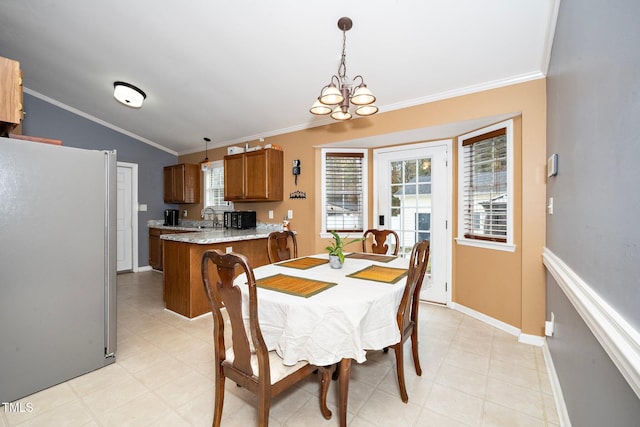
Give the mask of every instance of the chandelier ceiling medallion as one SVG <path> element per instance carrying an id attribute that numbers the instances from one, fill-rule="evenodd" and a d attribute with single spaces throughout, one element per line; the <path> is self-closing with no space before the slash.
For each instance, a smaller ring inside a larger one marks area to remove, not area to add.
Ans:
<path id="1" fill-rule="evenodd" d="M 343 40 L 342 55 L 337 75 L 333 75 L 329 84 L 323 87 L 319 96 L 310 109 L 311 113 L 317 115 L 325 115 L 330 114 L 333 119 L 338 120 L 348 120 L 352 118 L 352 114 L 349 110 L 350 104 L 356 105 L 355 113 L 361 116 L 367 116 L 372 115 L 378 112 L 378 107 L 374 105 L 376 98 L 368 88 L 364 82 L 363 77 L 359 74 L 351 80 L 346 74 L 346 31 L 350 30 L 353 24 L 351 19 L 347 17 L 343 17 L 338 20 L 338 27 L 343 33 Z"/>

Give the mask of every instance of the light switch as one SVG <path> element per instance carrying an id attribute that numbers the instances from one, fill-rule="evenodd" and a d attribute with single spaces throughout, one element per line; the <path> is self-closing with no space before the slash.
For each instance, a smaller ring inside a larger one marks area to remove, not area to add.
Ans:
<path id="1" fill-rule="evenodd" d="M 548 207 L 548 214 L 552 215 L 553 213 L 553 207 L 554 209 L 553 202 L 553 197 L 550 197 L 549 199 L 547 209 Z"/>
<path id="2" fill-rule="evenodd" d="M 293 219 L 293 210 L 288 210 L 287 218 L 289 219 Z"/>
<path id="3" fill-rule="evenodd" d="M 139 211 L 144 212 L 148 211 L 147 210 L 147 204 L 139 204 Z"/>

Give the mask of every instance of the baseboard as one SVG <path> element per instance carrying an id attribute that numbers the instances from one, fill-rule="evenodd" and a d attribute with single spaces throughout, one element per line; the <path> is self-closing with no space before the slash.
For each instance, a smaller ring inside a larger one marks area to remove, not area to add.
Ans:
<path id="1" fill-rule="evenodd" d="M 571 427 L 571 423 L 570 420 L 557 373 L 549 350 L 546 340 L 542 348 L 545 364 L 549 378 L 557 412 L 559 421 L 561 427 Z"/>
<path id="2" fill-rule="evenodd" d="M 546 341 L 545 337 L 528 334 L 520 333 L 518 337 L 518 341 L 522 343 L 541 347 L 545 345 Z"/>
<path id="3" fill-rule="evenodd" d="M 138 267 L 138 272 L 151 271 L 153 270 L 151 266 L 141 266 L 143 267 Z"/>
<path id="4" fill-rule="evenodd" d="M 567 265 L 546 247 L 543 252 L 543 260 L 544 264 L 573 305 L 591 331 L 607 353 L 636 394 L 640 399 L 640 333 L 636 330 L 612 307 L 605 301 Z"/>
<path id="5" fill-rule="evenodd" d="M 491 317 L 465 306 L 458 303 L 452 302 L 449 306 L 454 309 L 492 326 L 503 331 L 508 333 L 516 337 L 520 337 L 520 329 Z"/>

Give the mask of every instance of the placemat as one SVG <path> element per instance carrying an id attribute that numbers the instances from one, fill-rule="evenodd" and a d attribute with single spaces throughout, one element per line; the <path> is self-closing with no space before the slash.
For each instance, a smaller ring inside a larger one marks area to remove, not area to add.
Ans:
<path id="1" fill-rule="evenodd" d="M 322 281 L 279 274 L 256 280 L 257 286 L 262 288 L 276 291 L 307 298 L 337 285 L 336 283 L 326 282 Z"/>
<path id="2" fill-rule="evenodd" d="M 345 256 L 345 258 L 361 259 L 379 262 L 390 262 L 398 257 L 391 255 L 386 255 L 367 253 L 358 252 L 354 252 Z"/>
<path id="3" fill-rule="evenodd" d="M 277 263 L 278 266 L 289 267 L 299 269 L 308 269 L 322 264 L 329 263 L 327 259 L 314 258 L 310 257 L 304 257 L 296 259 Z"/>
<path id="4" fill-rule="evenodd" d="M 349 277 L 394 284 L 407 275 L 408 271 L 407 269 L 387 267 L 374 265 L 372 265 L 357 272 L 347 275 Z"/>

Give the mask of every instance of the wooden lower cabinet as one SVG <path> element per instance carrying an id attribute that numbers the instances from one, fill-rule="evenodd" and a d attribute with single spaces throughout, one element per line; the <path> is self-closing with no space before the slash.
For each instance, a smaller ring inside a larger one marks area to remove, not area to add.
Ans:
<path id="1" fill-rule="evenodd" d="M 149 228 L 149 264 L 153 269 L 163 271 L 163 240 L 159 237 L 164 234 L 175 234 L 179 233 L 194 232 L 192 231 L 188 231 L 170 230 L 154 228 Z"/>
<path id="2" fill-rule="evenodd" d="M 209 305 L 204 289 L 201 272 L 201 262 L 203 253 L 210 249 L 219 249 L 224 253 L 227 247 L 232 247 L 234 252 L 241 253 L 247 257 L 252 268 L 256 268 L 269 263 L 267 255 L 267 238 L 262 239 L 246 240 L 213 244 L 197 244 L 164 240 L 163 263 L 164 268 L 163 277 L 163 294 L 166 308 L 189 318 L 193 318 L 210 311 Z M 218 276 L 215 268 L 209 268 L 210 280 L 214 283 L 218 281 Z"/>

